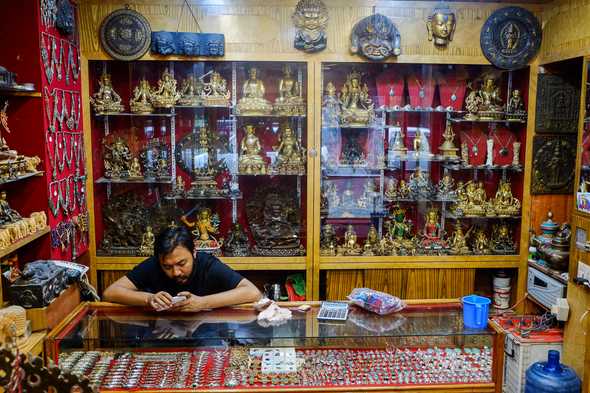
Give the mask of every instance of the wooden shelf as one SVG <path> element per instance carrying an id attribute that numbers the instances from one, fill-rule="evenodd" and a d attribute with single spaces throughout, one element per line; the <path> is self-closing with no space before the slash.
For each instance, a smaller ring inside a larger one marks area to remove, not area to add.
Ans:
<path id="1" fill-rule="evenodd" d="M 24 246 L 37 239 L 45 235 L 50 232 L 50 228 L 48 227 L 44 229 L 26 237 L 14 243 L 7 248 L 0 251 L 0 258 L 10 254 Z"/>
<path id="2" fill-rule="evenodd" d="M 0 185 L 19 181 L 27 179 L 33 177 L 39 177 L 43 175 L 45 173 L 42 171 L 36 171 L 38 172 L 27 173 L 21 176 L 11 179 L 4 180 L 0 180 Z"/>
<path id="3" fill-rule="evenodd" d="M 220 260 L 235 270 L 306 270 L 306 256 L 292 257 L 262 257 L 252 256 L 250 257 L 220 257 Z M 96 256 L 96 270 L 130 270 L 148 257 L 103 256 Z"/>
<path id="4" fill-rule="evenodd" d="M 35 356 L 40 356 L 43 351 L 43 343 L 46 336 L 46 332 L 41 331 L 39 332 L 34 332 L 25 340 L 17 345 L 20 351 L 24 353 L 30 353 Z"/>
<path id="5" fill-rule="evenodd" d="M 13 88 L 0 88 L 0 96 L 5 96 L 24 97 L 28 97 L 41 98 L 42 96 L 41 92 L 23 89 Z"/>
<path id="6" fill-rule="evenodd" d="M 459 256 L 453 255 L 448 255 L 443 257 L 439 256 L 320 256 L 320 260 L 319 265 L 321 270 L 356 269 L 413 269 L 446 268 L 452 269 L 465 268 L 521 268 L 520 255 L 510 255 L 506 256 L 498 255 L 480 255 L 482 256 L 468 255 Z"/>

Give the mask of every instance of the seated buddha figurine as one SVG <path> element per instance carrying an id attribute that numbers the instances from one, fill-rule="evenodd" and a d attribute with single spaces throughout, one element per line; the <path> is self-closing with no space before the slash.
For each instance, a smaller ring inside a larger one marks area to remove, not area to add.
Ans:
<path id="1" fill-rule="evenodd" d="M 152 103 L 155 108 L 171 108 L 177 103 L 180 98 L 180 94 L 177 90 L 177 82 L 167 68 L 165 69 L 158 83 L 158 87 L 151 92 Z"/>
<path id="2" fill-rule="evenodd" d="M 496 254 L 504 255 L 509 254 L 514 254 L 516 251 L 516 246 L 513 237 L 512 232 L 508 224 L 504 222 L 496 224 L 492 227 L 492 235 L 491 237 L 492 251 Z"/>
<path id="3" fill-rule="evenodd" d="M 151 88 L 147 79 L 143 78 L 139 82 L 139 83 L 134 89 L 133 96 L 130 100 L 130 109 L 132 113 L 141 114 L 148 114 L 153 112 L 153 106 L 151 103 Z"/>
<path id="4" fill-rule="evenodd" d="M 512 91 L 511 96 L 507 104 L 506 109 L 507 115 L 507 119 L 522 119 L 526 118 L 526 112 L 520 90 L 516 89 Z"/>
<path id="5" fill-rule="evenodd" d="M 344 237 L 344 243 L 338 247 L 338 255 L 351 256 L 359 255 L 363 252 L 361 248 L 357 242 L 357 235 L 352 224 L 348 224 Z"/>
<path id="6" fill-rule="evenodd" d="M 499 216 L 514 216 L 520 213 L 521 204 L 519 200 L 512 195 L 511 186 L 510 182 L 506 180 L 501 180 L 498 187 L 495 197 L 491 202 L 491 206 L 495 212 Z"/>
<path id="7" fill-rule="evenodd" d="M 481 100 L 479 105 L 478 114 L 480 119 L 497 119 L 502 118 L 503 114 L 504 105 L 500 95 L 500 89 L 496 85 L 494 79 L 490 78 L 486 78 L 482 84 L 478 93 Z"/>
<path id="8" fill-rule="evenodd" d="M 143 235 L 141 244 L 139 248 L 138 252 L 140 256 L 150 256 L 154 254 L 155 237 L 152 230 L 152 226 L 147 226 L 146 231 Z"/>
<path id="9" fill-rule="evenodd" d="M 323 98 L 322 105 L 322 125 L 325 127 L 335 127 L 339 126 L 340 122 L 340 118 L 341 112 L 340 102 L 339 98 L 336 93 L 336 87 L 332 82 L 328 82 L 325 88 L 325 94 Z"/>
<path id="10" fill-rule="evenodd" d="M 119 113 L 124 110 L 121 97 L 116 93 L 112 85 L 111 77 L 108 73 L 104 72 L 101 76 L 98 82 L 99 84 L 99 91 L 90 98 L 90 101 L 94 109 L 97 114 L 104 114 Z"/>
<path id="11" fill-rule="evenodd" d="M 410 176 L 408 184 L 410 191 L 410 198 L 417 200 L 429 200 L 434 196 L 435 192 L 434 187 L 431 181 L 428 173 L 421 170 L 419 166 L 417 166 L 414 172 Z"/>
<path id="12" fill-rule="evenodd" d="M 305 104 L 302 97 L 299 84 L 292 76 L 291 67 L 286 63 L 283 68 L 283 76 L 280 80 L 278 89 L 279 95 L 276 99 L 274 105 L 274 113 L 281 116 L 304 116 L 306 112 L 305 108 Z"/>
<path id="13" fill-rule="evenodd" d="M 412 223 L 405 218 L 406 210 L 398 206 L 392 210 L 391 220 L 388 223 L 387 233 L 385 237 L 387 238 L 391 246 L 388 255 L 413 255 L 415 252 L 415 242 L 411 233 L 412 227 Z"/>
<path id="14" fill-rule="evenodd" d="M 257 68 L 253 67 L 249 71 L 249 78 L 244 83 L 242 89 L 242 97 L 237 104 L 236 113 L 244 116 L 269 115 L 272 111 L 272 106 L 269 101 L 264 98 L 265 94 L 265 90 L 264 83 L 258 79 L 258 72 Z"/>
<path id="15" fill-rule="evenodd" d="M 334 227 L 330 224 L 325 224 L 322 228 L 320 242 L 320 255 L 325 256 L 336 256 L 337 244 L 336 231 L 335 233 Z"/>
<path id="16" fill-rule="evenodd" d="M 467 246 L 467 242 L 466 235 L 464 234 L 462 226 L 460 220 L 457 220 L 453 234 L 450 236 L 449 243 L 450 253 L 456 255 L 462 255 L 469 254 L 469 247 Z"/>
<path id="17" fill-rule="evenodd" d="M 398 182 L 396 178 L 392 177 L 391 177 L 387 179 L 384 195 L 388 200 L 396 200 L 397 198 L 397 188 Z"/>
<path id="18" fill-rule="evenodd" d="M 143 175 L 141 165 L 138 157 L 133 157 L 129 170 L 129 178 L 134 178 L 136 179 L 143 178 Z"/>
<path id="19" fill-rule="evenodd" d="M 180 92 L 180 98 L 178 102 L 179 105 L 188 106 L 197 106 L 202 105 L 203 102 L 202 97 L 203 85 L 201 81 L 193 75 L 190 75 L 182 81 Z"/>
<path id="20" fill-rule="evenodd" d="M 347 80 L 341 90 L 340 98 L 341 104 L 341 124 L 352 126 L 365 126 L 372 122 L 374 115 L 374 104 L 372 100 L 369 96 L 368 88 L 366 84 L 361 84 L 361 75 L 357 71 L 353 71 L 347 76 Z"/>
<path id="21" fill-rule="evenodd" d="M 306 160 L 305 149 L 301 147 L 300 143 L 292 128 L 287 123 L 283 129 L 279 136 L 279 145 L 274 149 L 277 153 L 276 163 L 274 170 L 280 174 L 301 174 L 305 172 L 305 162 Z"/>
<path id="22" fill-rule="evenodd" d="M 203 83 L 202 95 L 204 106 L 229 106 L 230 97 L 230 93 L 227 87 L 227 81 L 222 77 L 220 73 L 213 71 L 210 75 L 209 81 Z"/>
<path id="23" fill-rule="evenodd" d="M 5 190 L 0 193 L 0 224 L 7 224 L 16 222 L 22 219 L 22 217 L 17 211 L 10 207 L 7 198 L 7 194 Z"/>
<path id="24" fill-rule="evenodd" d="M 379 252 L 380 242 L 379 236 L 375 226 L 371 225 L 369 228 L 367 235 L 367 238 L 364 245 L 362 255 L 367 256 L 371 256 L 378 255 Z"/>
<path id="25" fill-rule="evenodd" d="M 255 175 L 261 175 L 266 174 L 266 163 L 261 154 L 261 146 L 259 138 L 255 134 L 255 129 L 253 125 L 246 125 L 245 128 L 246 134 L 243 138 L 240 145 L 239 170 L 240 174 Z"/>
<path id="26" fill-rule="evenodd" d="M 442 178 L 439 181 L 437 185 L 437 198 L 440 200 L 452 200 L 456 198 L 457 194 L 455 187 L 455 183 L 453 178 L 448 174 L 444 174 Z"/>
<path id="27" fill-rule="evenodd" d="M 232 226 L 231 230 L 228 232 L 227 239 L 224 243 L 223 247 L 224 251 L 227 256 L 249 256 L 249 244 L 248 237 L 240 223 L 235 222 Z"/>
<path id="28" fill-rule="evenodd" d="M 471 237 L 471 243 L 472 252 L 477 255 L 482 255 L 490 253 L 489 241 L 484 229 L 480 227 L 476 227 L 473 231 Z"/>
<path id="29" fill-rule="evenodd" d="M 426 252 L 433 252 L 431 251 L 439 252 L 447 248 L 447 242 L 443 238 L 444 232 L 441 226 L 439 218 L 439 213 L 437 209 L 432 208 L 426 212 L 424 228 L 421 235 L 422 239 L 420 243 L 421 248 Z"/>

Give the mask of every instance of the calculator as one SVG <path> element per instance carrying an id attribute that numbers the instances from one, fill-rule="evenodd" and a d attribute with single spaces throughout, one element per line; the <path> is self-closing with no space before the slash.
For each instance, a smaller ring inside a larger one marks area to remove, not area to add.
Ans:
<path id="1" fill-rule="evenodd" d="M 346 321 L 348 314 L 348 303 L 346 302 L 322 301 L 321 307 L 317 316 L 317 319 L 325 320 Z"/>

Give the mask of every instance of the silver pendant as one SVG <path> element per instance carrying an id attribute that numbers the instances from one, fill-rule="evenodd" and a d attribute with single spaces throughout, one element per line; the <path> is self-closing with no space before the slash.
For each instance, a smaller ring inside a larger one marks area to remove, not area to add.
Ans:
<path id="1" fill-rule="evenodd" d="M 451 96 L 451 101 L 454 102 L 457 100 L 457 97 L 454 92 Z"/>
<path id="2" fill-rule="evenodd" d="M 390 88 L 389 95 L 391 97 L 395 96 L 394 89 L 392 88 Z"/>
<path id="3" fill-rule="evenodd" d="M 476 147 L 478 146 L 474 144 L 472 147 L 472 150 L 475 156 L 477 156 L 479 151 L 478 147 Z"/>
<path id="4" fill-rule="evenodd" d="M 508 150 L 506 147 L 502 147 L 499 152 L 501 156 L 506 157 L 504 156 L 508 156 L 509 151 Z"/>
<path id="5" fill-rule="evenodd" d="M 425 93 L 424 89 L 420 89 L 419 93 L 419 97 L 422 99 L 425 98 Z"/>

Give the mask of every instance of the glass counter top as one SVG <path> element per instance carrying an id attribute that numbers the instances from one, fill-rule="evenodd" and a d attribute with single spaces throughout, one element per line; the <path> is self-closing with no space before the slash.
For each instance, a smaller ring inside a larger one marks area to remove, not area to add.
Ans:
<path id="1" fill-rule="evenodd" d="M 319 309 L 316 305 L 307 312 L 301 312 L 292 307 L 293 318 L 278 326 L 269 326 L 256 320 L 257 312 L 247 308 L 227 308 L 196 313 L 158 313 L 130 307 L 104 307 L 88 305 L 51 340 L 57 340 L 62 348 L 68 347 L 75 348 L 89 341 L 102 347 L 111 347 L 156 345 L 161 346 L 192 345 L 196 346 L 238 344 L 258 344 L 279 339 L 293 339 L 297 340 L 426 336 L 440 336 L 491 335 L 495 332 L 491 329 L 475 330 L 467 329 L 463 326 L 461 305 L 457 303 L 440 305 L 410 305 L 401 312 L 386 316 L 381 316 L 367 312 L 352 305 L 346 322 L 318 321 L 316 317 Z"/>

